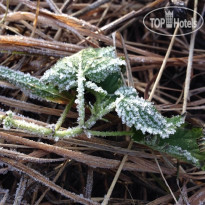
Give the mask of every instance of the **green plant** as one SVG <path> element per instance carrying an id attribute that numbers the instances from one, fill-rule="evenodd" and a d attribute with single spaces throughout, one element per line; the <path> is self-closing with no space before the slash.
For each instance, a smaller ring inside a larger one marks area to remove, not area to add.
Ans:
<path id="1" fill-rule="evenodd" d="M 123 85 L 120 73 L 125 65 L 125 61 L 117 57 L 113 47 L 107 47 L 105 48 L 91 48 L 85 49 L 69 57 L 66 57 L 60 60 L 51 68 L 45 72 L 43 76 L 39 79 L 27 74 L 11 70 L 6 67 L 0 66 L 0 79 L 5 80 L 19 88 L 25 93 L 31 97 L 54 102 L 66 104 L 65 110 L 53 129 L 22 121 L 13 118 L 13 113 L 8 111 L 6 116 L 0 116 L 0 120 L 3 125 L 4 129 L 10 129 L 11 127 L 44 136 L 51 136 L 56 139 L 73 137 L 82 133 L 84 133 L 89 137 L 93 135 L 98 136 L 113 136 L 128 135 L 133 136 L 134 141 L 141 141 L 136 138 L 137 129 L 141 131 L 145 138 L 149 133 L 153 138 L 164 139 L 175 133 L 177 128 L 184 122 L 184 118 L 180 116 L 175 116 L 171 118 L 163 117 L 156 109 L 152 103 L 147 101 L 140 97 L 134 88 Z M 121 131 L 105 132 L 95 131 L 91 129 L 98 120 L 103 120 L 103 117 L 114 110 L 122 120 L 122 123 L 132 128 L 130 131 Z M 64 121 L 67 114 L 74 102 L 77 104 L 78 116 L 78 126 L 64 130 L 59 129 Z M 85 100 L 85 94 L 90 93 L 96 98 L 92 104 Z M 89 119 L 85 121 L 85 108 L 88 106 L 91 112 Z M 157 146 L 150 146 L 154 148 Z M 146 142 L 145 144 L 150 145 Z"/>

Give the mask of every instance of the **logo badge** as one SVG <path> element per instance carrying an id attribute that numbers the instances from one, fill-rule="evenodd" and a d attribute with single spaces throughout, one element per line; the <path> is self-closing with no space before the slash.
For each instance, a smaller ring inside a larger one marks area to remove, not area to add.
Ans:
<path id="1" fill-rule="evenodd" d="M 204 20 L 202 16 L 197 12 L 191 9 L 184 7 L 171 6 L 167 7 L 162 7 L 151 11 L 144 16 L 143 21 L 144 26 L 149 30 L 160 35 L 167 36 L 172 36 L 173 31 L 179 23 L 179 27 L 182 31 L 182 33 L 175 35 L 178 36 L 187 35 L 193 33 L 191 32 L 195 32 L 201 28 L 204 22 Z M 179 15 L 175 15 L 176 11 L 180 11 L 180 13 L 187 14 L 186 17 L 180 17 Z M 193 16 L 194 12 L 196 13 L 197 19 L 198 20 L 194 21 Z"/>

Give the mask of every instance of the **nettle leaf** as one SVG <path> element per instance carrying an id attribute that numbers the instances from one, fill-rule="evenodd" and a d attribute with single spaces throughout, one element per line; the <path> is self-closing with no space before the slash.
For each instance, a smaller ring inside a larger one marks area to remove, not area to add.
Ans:
<path id="1" fill-rule="evenodd" d="M 27 95 L 32 98 L 43 99 L 54 102 L 61 103 L 67 103 L 70 101 L 68 97 L 68 94 L 63 93 L 59 93 L 59 91 L 55 88 L 50 85 L 47 85 L 39 80 L 39 79 L 34 77 L 29 74 L 25 74 L 22 72 L 13 70 L 3 66 L 0 66 L 0 79 L 8 82 L 20 89 Z"/>
<path id="2" fill-rule="evenodd" d="M 80 60 L 77 54 L 75 54 L 69 57 L 65 57 L 59 60 L 57 63 L 44 73 L 40 80 L 45 83 L 55 86 L 61 91 L 67 91 L 71 89 L 72 88 L 77 86 L 77 73 L 79 64 L 79 60 Z"/>
<path id="3" fill-rule="evenodd" d="M 161 138 L 157 136 L 148 136 L 146 137 L 141 134 L 143 133 L 136 132 L 132 137 L 135 142 L 146 145 L 150 147 L 155 150 L 166 153 L 178 159 L 183 161 L 188 162 L 198 167 L 205 169 L 205 154 L 204 152 L 200 152 L 197 142 L 197 140 L 201 138 L 203 134 L 202 129 L 203 128 L 189 128 L 186 124 L 176 129 L 176 132 L 168 138 L 164 139 Z"/>
<path id="4" fill-rule="evenodd" d="M 90 81 L 88 81 L 85 83 L 85 87 L 89 90 L 91 90 L 91 92 L 97 92 L 99 94 L 104 96 L 108 94 L 106 90 L 103 89 L 96 84 Z"/>
<path id="5" fill-rule="evenodd" d="M 106 57 L 98 57 L 94 59 L 93 58 L 93 62 L 89 62 L 89 68 L 85 73 L 86 77 L 90 78 L 88 79 L 97 83 L 99 83 L 105 80 L 110 74 L 115 73 L 120 73 L 120 68 L 119 66 L 125 65 L 125 61 L 118 58 Z"/>
<path id="6" fill-rule="evenodd" d="M 114 73 L 110 75 L 103 81 L 104 82 L 99 83 L 99 86 L 103 87 L 101 88 L 107 91 L 107 93 L 112 94 L 114 94 L 115 91 L 120 88 L 123 84 L 122 78 L 120 73 Z"/>
<path id="7" fill-rule="evenodd" d="M 177 116 L 169 119 L 162 116 L 156 109 L 153 104 L 153 103 L 147 101 L 142 98 L 139 97 L 135 89 L 130 87 L 124 87 L 126 86 L 119 88 L 115 93 L 118 97 L 116 101 L 116 111 L 118 115 L 118 116 L 123 120 L 121 121 L 129 127 L 135 126 L 136 130 L 140 130 L 144 133 L 149 133 L 155 135 L 159 134 L 162 138 L 166 138 L 170 135 L 175 133 L 177 127 L 181 125 L 184 121 L 183 117 Z"/>
<path id="8" fill-rule="evenodd" d="M 110 75 L 113 73 L 120 73 L 120 66 L 125 66 L 125 61 L 115 56 L 115 52 L 113 47 L 107 47 L 103 48 L 91 48 L 85 49 L 69 57 L 66 57 L 58 61 L 52 68 L 45 72 L 41 79 L 43 82 L 57 86 L 60 91 L 67 90 L 73 87 L 77 87 L 77 74 L 80 66 L 83 71 L 85 77 L 90 81 L 94 83 L 99 83 L 103 81 Z"/>

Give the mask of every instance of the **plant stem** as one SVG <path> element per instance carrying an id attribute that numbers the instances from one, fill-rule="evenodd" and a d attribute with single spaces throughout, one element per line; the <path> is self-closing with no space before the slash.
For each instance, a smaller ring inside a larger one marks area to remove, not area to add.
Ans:
<path id="1" fill-rule="evenodd" d="M 18 120 L 13 118 L 13 116 L 0 115 L 0 121 L 3 121 L 4 126 L 5 124 L 9 125 L 8 129 L 12 127 L 15 128 L 31 133 L 34 133 L 43 136 L 53 135 L 53 137 L 66 138 L 75 136 L 82 133 L 84 129 L 79 126 L 73 128 L 69 128 L 65 130 L 56 130 L 56 127 L 59 127 L 61 122 L 64 120 L 67 112 L 72 103 L 71 103 L 67 105 L 65 110 L 64 110 L 63 114 L 56 125 L 55 130 L 42 126 L 22 120 Z M 88 130 L 86 131 L 92 135 L 101 136 L 116 136 L 131 135 L 134 133 L 125 131 L 108 132 L 104 132 Z M 97 116 L 92 116 L 86 123 L 86 125 L 92 125 L 89 123 L 95 124 L 95 123 L 98 119 L 102 118 L 102 116 L 110 112 L 115 107 L 115 103 L 113 103 L 108 106 Z"/>
<path id="2" fill-rule="evenodd" d="M 13 117 L 7 116 L 3 122 L 4 126 L 6 122 L 8 122 L 11 128 L 12 127 L 17 128 L 17 129 L 26 131 L 26 132 L 38 134 L 42 136 L 42 135 L 45 136 L 52 134 L 53 130 L 49 128 L 47 128 L 43 126 L 38 125 L 33 123 L 27 122 L 23 120 L 18 120 L 11 118 Z"/>
<path id="3" fill-rule="evenodd" d="M 108 106 L 103 109 L 99 110 L 100 111 L 96 114 L 98 115 L 93 115 L 86 121 L 85 126 L 88 130 L 89 129 L 95 124 L 97 120 L 101 119 L 102 117 L 110 112 L 115 108 L 116 104 L 115 102 L 112 103 L 108 105 Z"/>
<path id="4" fill-rule="evenodd" d="M 54 135 L 54 137 L 66 138 L 73 137 L 77 135 L 82 133 L 83 131 L 83 129 L 82 128 L 78 126 L 79 127 L 69 128 L 68 129 L 61 131 L 63 130 L 59 131 L 56 131 Z"/>
<path id="5" fill-rule="evenodd" d="M 77 90 L 78 94 L 77 95 L 77 99 L 76 103 L 78 104 L 78 108 L 79 118 L 78 117 L 79 126 L 82 127 L 84 126 L 85 112 L 84 91 L 84 83 L 85 79 L 83 70 L 82 69 L 82 62 L 80 62 L 80 64 L 77 76 L 78 80 L 77 79 L 78 85 Z"/>
<path id="6" fill-rule="evenodd" d="M 72 98 L 69 104 L 67 104 L 63 112 L 57 122 L 55 126 L 55 131 L 57 131 L 61 126 L 65 120 L 66 117 L 74 102 L 75 96 L 73 97 Z"/>
<path id="7" fill-rule="evenodd" d="M 5 129 L 10 129 L 11 127 L 19 129 L 29 133 L 33 133 L 38 135 L 43 136 L 53 135 L 53 137 L 61 137 L 59 138 L 68 137 L 72 137 L 83 132 L 83 129 L 78 126 L 79 127 L 69 128 L 70 129 L 56 131 L 50 128 L 49 128 L 32 123 L 21 120 L 14 119 L 12 116 L 0 115 L 0 120 L 4 125 Z"/>
<path id="8" fill-rule="evenodd" d="M 133 134 L 133 132 L 129 131 L 110 131 L 112 132 L 107 131 L 103 132 L 99 131 L 87 130 L 88 133 L 94 136 L 120 136 L 129 135 L 129 136 Z"/>

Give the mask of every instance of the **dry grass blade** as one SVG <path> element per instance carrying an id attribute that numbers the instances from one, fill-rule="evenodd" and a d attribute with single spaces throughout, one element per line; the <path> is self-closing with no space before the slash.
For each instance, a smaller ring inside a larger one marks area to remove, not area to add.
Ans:
<path id="1" fill-rule="evenodd" d="M 189 202 L 192 204 L 201 204 L 202 202 L 202 205 L 205 201 L 205 189 L 203 188 L 202 188 L 189 198 Z"/>
<path id="2" fill-rule="evenodd" d="M 104 198 L 103 203 L 102 201 L 102 205 L 107 205 L 110 199 L 112 193 L 117 181 L 120 174 L 126 161 L 128 156 L 126 155 L 125 155 L 122 160 L 118 169 L 116 173 L 112 183 L 105 197 Z M 133 142 L 134 141 L 131 141 L 128 147 L 128 149 L 131 149 Z"/>
<path id="3" fill-rule="evenodd" d="M 151 101 L 155 92 L 156 88 L 157 87 L 160 80 L 165 67 L 171 51 L 174 43 L 175 38 L 179 28 L 179 24 L 177 24 L 169 46 L 166 54 L 162 64 L 160 70 L 158 74 L 155 82 L 153 86 L 152 90 L 148 99 L 150 101 Z"/>
<path id="4" fill-rule="evenodd" d="M 179 0 L 149 0 L 139 1 L 131 0 L 127 1 L 113 0 L 77 0 L 44 0 L 1 0 L 0 5 L 0 65 L 39 78 L 58 61 L 60 57 L 70 56 L 88 47 L 98 48 L 115 45 L 117 57 L 127 61 L 128 72 L 124 79 L 125 83 L 136 88 L 140 97 L 144 95 L 147 100 L 151 89 L 155 81 L 158 88 L 150 96 L 156 108 L 163 116 L 170 117 L 186 111 L 187 129 L 202 130 L 205 124 L 205 90 L 204 86 L 205 76 L 204 68 L 205 60 L 205 38 L 204 25 L 194 33 L 190 35 L 183 35 L 187 30 L 180 27 L 177 33 L 183 36 L 176 36 L 172 46 L 168 35 L 174 34 L 174 28 L 167 29 L 165 25 L 152 31 L 162 32 L 162 36 L 147 29 L 143 23 L 152 26 L 145 17 L 147 13 L 182 1 Z M 37 134 L 24 132 L 18 129 L 5 130 L 3 123 L 0 128 L 0 200 L 0 204 L 74 204 L 78 203 L 89 204 L 99 204 L 109 198 L 106 203 L 127 205 L 134 204 L 150 205 L 183 203 L 198 204 L 204 200 L 204 171 L 193 165 L 153 150 L 141 144 L 140 135 L 135 136 L 139 143 L 132 143 L 132 149 L 127 149 L 129 142 L 125 136 L 112 136 L 106 137 L 92 136 L 88 138 L 84 133 L 72 138 L 55 141 L 52 136 L 41 136 Z M 32 123 L 48 131 L 52 135 L 55 128 L 60 132 L 76 126 L 78 117 L 77 108 L 75 103 L 67 110 L 63 104 L 57 104 L 24 96 L 22 92 L 12 85 L 0 79 L 0 110 L 1 124 L 8 115 L 6 111 L 12 110 L 15 123 L 23 120 L 25 125 Z M 111 112 L 98 121 L 91 131 L 97 133 L 116 131 L 120 132 L 126 129 L 116 112 Z M 203 1 L 191 1 L 185 0 L 185 6 L 196 11 L 204 17 L 205 7 Z M 85 121 L 92 115 L 90 109 L 96 100 L 93 94 L 85 92 L 85 99 L 87 103 Z M 203 155 L 204 145 L 204 135 L 198 139 L 201 148 L 199 154 Z M 164 10 L 158 13 L 152 13 L 150 17 L 161 19 L 164 15 Z M 193 13 L 189 10 L 185 19 L 188 21 L 192 19 Z M 151 143 L 155 138 L 146 134 L 146 140 Z M 202 158 L 199 166 L 205 167 Z M 186 140 L 186 136 L 180 136 L 180 140 Z M 167 187 L 163 178 L 165 178 L 170 187 Z M 198 15 L 198 26 L 202 23 Z M 112 36 L 117 33 L 114 43 Z M 163 150 L 168 149 L 168 145 L 164 145 Z M 162 64 L 161 76 L 158 74 Z M 79 202 L 71 202 L 72 198 Z M 159 83 L 155 80 L 158 75 Z M 160 143 L 157 139 L 154 144 Z M 173 192 L 171 196 L 169 189 Z"/>
<path id="5" fill-rule="evenodd" d="M 5 149 L 1 148 L 0 153 L 1 156 L 7 157 L 22 161 L 22 162 L 26 162 L 41 163 L 49 163 L 53 162 L 64 161 L 65 159 L 66 158 L 51 159 L 47 159 L 39 158 L 23 154 L 18 152 Z"/>
<path id="6" fill-rule="evenodd" d="M 94 3 L 89 5 L 89 6 L 86 7 L 81 10 L 80 10 L 77 12 L 71 15 L 77 17 L 78 17 L 85 14 L 85 13 L 90 11 L 110 1 L 108 0 L 99 0 L 95 2 Z"/>
<path id="7" fill-rule="evenodd" d="M 69 160 L 65 161 L 63 165 L 58 172 L 53 181 L 55 183 L 61 175 L 64 170 L 65 169 L 67 164 L 68 164 Z M 40 203 L 41 203 L 41 202 L 45 196 L 46 194 L 50 189 L 48 187 L 43 193 L 36 203 L 34 204 L 37 205 Z"/>
<path id="8" fill-rule="evenodd" d="M 191 79 L 192 64 L 193 60 L 194 44 L 195 42 L 196 32 L 193 32 L 191 38 L 189 52 L 189 56 L 187 68 L 185 84 L 184 92 L 184 96 L 183 107 L 182 114 L 184 114 L 186 112 L 187 102 L 189 98 L 189 91 Z M 194 3 L 194 14 L 193 18 L 195 22 L 196 21 L 197 15 L 196 11 L 197 13 L 198 0 L 195 0 Z"/>
<path id="9" fill-rule="evenodd" d="M 23 175 L 20 180 L 20 183 L 19 181 L 18 187 L 16 191 L 15 196 L 14 204 L 20 204 L 22 203 L 23 195 L 24 195 L 27 184 L 28 181 L 27 176 Z"/>
<path id="10" fill-rule="evenodd" d="M 19 171 L 28 175 L 36 181 L 37 181 L 50 188 L 70 199 L 71 199 L 76 202 L 78 202 L 85 205 L 98 205 L 98 203 L 96 202 L 94 202 L 89 199 L 87 199 L 83 197 L 70 192 L 62 188 L 51 181 L 49 180 L 38 172 L 32 169 L 21 163 L 19 163 L 17 164 L 15 160 L 9 159 L 4 157 L 0 157 L 0 160 L 4 163 L 11 166 Z"/>
<path id="11" fill-rule="evenodd" d="M 124 23 L 126 21 L 130 20 L 130 19 L 142 14 L 147 11 L 152 9 L 156 6 L 161 5 L 159 4 L 164 3 L 164 0 L 157 0 L 153 2 L 148 4 L 144 7 L 143 8 L 138 10 L 139 11 L 133 11 L 120 18 L 113 22 L 101 28 L 102 31 L 107 32 L 120 24 Z"/>
<path id="12" fill-rule="evenodd" d="M 44 12 L 46 16 L 43 16 L 39 15 L 38 18 L 38 22 L 43 24 L 45 23 L 55 28 L 58 27 L 63 28 L 70 31 L 74 34 L 76 35 L 82 40 L 84 39 L 82 35 L 88 36 L 102 41 L 108 44 L 108 45 L 112 45 L 112 39 L 109 37 L 99 33 L 96 29 L 96 27 L 93 27 L 89 24 L 84 21 L 80 21 L 74 18 L 69 17 L 69 19 L 68 20 L 68 16 L 63 16 L 55 14 L 56 15 L 46 12 L 47 13 Z M 28 20 L 32 21 L 35 19 L 35 15 L 31 13 L 27 12 L 15 12 L 17 13 L 8 14 L 6 19 L 7 21 Z M 127 50 L 128 50 L 144 55 L 148 55 L 157 56 L 159 55 L 144 50 L 127 45 L 126 46 Z M 121 43 L 117 40 L 117 47 L 122 47 Z M 44 55 L 46 54 L 45 52 Z"/>
<path id="13" fill-rule="evenodd" d="M 112 194 L 114 188 L 122 171 L 124 165 L 127 160 L 128 156 L 129 155 L 124 155 L 122 160 L 118 168 L 114 178 L 106 195 L 103 200 L 102 205 L 107 205 L 109 201 Z M 124 40 L 120 34 L 120 39 L 122 43 L 123 48 L 126 61 L 127 69 L 128 86 L 134 87 L 134 85 L 132 73 L 130 64 L 126 48 Z M 133 142 L 131 139 L 127 149 L 130 150 L 133 144 Z M 129 130 L 128 127 L 127 130 Z"/>
<path id="14" fill-rule="evenodd" d="M 93 186 L 93 168 L 89 168 L 88 170 L 86 183 L 85 196 L 87 198 L 91 198 Z"/>
<path id="15" fill-rule="evenodd" d="M 163 179 L 171 194 L 176 204 L 176 205 L 180 205 L 179 204 L 176 199 L 176 198 L 171 189 L 168 183 L 167 184 L 167 180 L 166 180 L 162 171 L 158 162 L 156 158 L 155 157 L 155 161 L 160 171 L 160 173 Z"/>
<path id="16" fill-rule="evenodd" d="M 27 139 L 2 132 L 0 132 L 0 138 L 1 138 L 10 142 L 14 142 L 26 145 L 35 148 L 41 149 L 48 152 L 52 152 L 61 156 L 76 160 L 76 161 L 84 163 L 92 167 L 106 168 L 108 169 L 117 168 L 120 162 L 118 160 L 104 159 L 106 158 L 97 157 L 69 150 L 65 149 L 61 147 L 51 145 L 47 144 L 40 142 L 42 143 L 37 142 Z M 127 170 L 145 170 L 147 169 L 142 167 L 144 166 L 139 167 L 132 163 L 125 163 L 124 168 L 122 169 Z M 173 173 L 173 171 L 168 171 L 170 170 L 165 168 L 163 172 L 169 173 Z"/>
<path id="17" fill-rule="evenodd" d="M 39 11 L 40 4 L 40 0 L 38 0 L 37 3 L 36 15 L 33 23 L 33 29 L 31 35 L 31 37 L 33 37 L 35 33 L 38 19 Z"/>
<path id="18" fill-rule="evenodd" d="M 1 199 L 0 204 L 3 204 L 1 205 L 5 204 L 7 199 L 9 195 L 9 190 L 0 189 L 0 193 L 3 194 L 4 194 L 2 198 Z"/>
<path id="19" fill-rule="evenodd" d="M 54 56 L 65 56 L 71 54 L 69 53 L 77 52 L 83 48 L 84 47 L 80 46 L 58 42 L 53 42 L 37 39 L 26 37 L 9 36 L 0 36 L 0 46 L 1 50 L 6 51 L 13 51 L 25 54 L 29 54 L 30 53 L 47 55 Z"/>
<path id="20" fill-rule="evenodd" d="M 7 97 L 0 96 L 0 102 L 5 105 L 12 107 L 18 108 L 18 109 L 32 112 L 41 114 L 45 114 L 50 115 L 51 112 L 52 114 L 53 115 L 60 116 L 62 112 L 63 111 L 58 109 L 45 107 L 40 106 L 30 103 L 24 102 L 10 98 L 5 98 Z M 77 114 L 71 111 L 68 114 L 69 117 L 72 118 L 77 118 Z"/>

